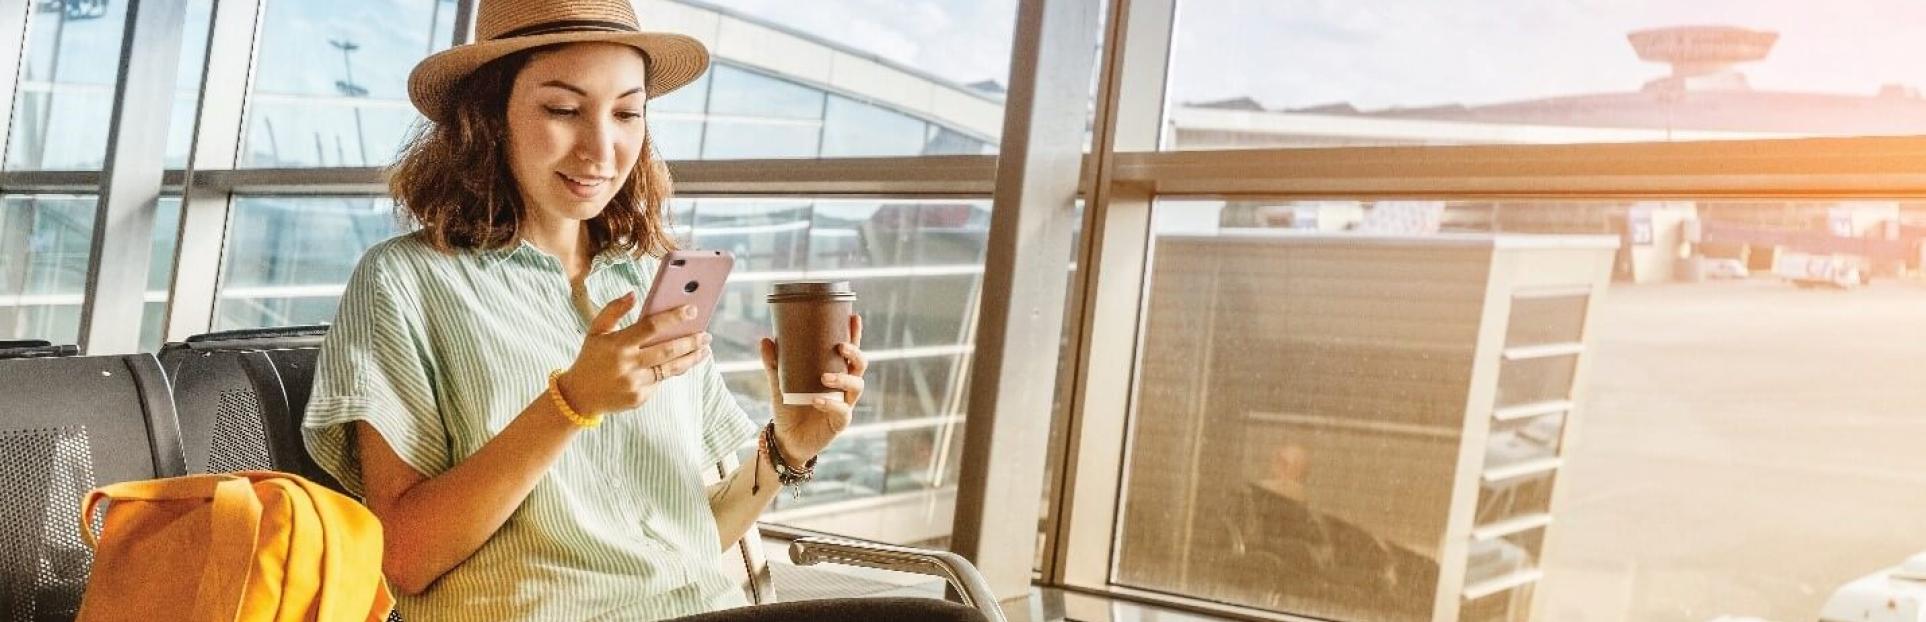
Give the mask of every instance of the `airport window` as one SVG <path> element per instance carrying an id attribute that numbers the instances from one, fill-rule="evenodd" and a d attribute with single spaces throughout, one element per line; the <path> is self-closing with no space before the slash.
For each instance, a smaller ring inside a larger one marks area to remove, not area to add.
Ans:
<path id="1" fill-rule="evenodd" d="M 239 161 L 246 167 L 295 167 L 384 166 L 392 162 L 411 127 L 419 117 L 407 100 L 406 79 L 415 62 L 449 45 L 456 9 L 454 0 L 345 0 L 334 2 L 271 0 L 265 4 L 249 110 L 249 125 Z"/>
<path id="2" fill-rule="evenodd" d="M 0 339 L 40 339 L 58 343 L 76 343 L 92 244 L 92 230 L 98 200 L 94 195 L 7 195 L 0 203 Z M 146 351 L 157 350 L 160 343 L 160 323 L 171 278 L 174 237 L 180 214 L 179 197 L 163 197 L 158 204 L 143 310 L 141 347 Z"/>
<path id="3" fill-rule="evenodd" d="M 235 198 L 215 319 L 217 330 L 320 323 L 332 320 L 340 295 L 363 251 L 403 231 L 390 200 L 384 197 L 242 197 Z"/>
<path id="4" fill-rule="evenodd" d="M 729 94 L 725 83 L 734 68 L 781 77 L 807 89 L 868 102 L 978 141 L 942 153 L 993 153 L 1001 122 L 1016 8 L 1015 1 L 875 3 L 837 0 L 800 4 L 737 0 L 695 3 L 670 0 L 641 0 L 637 4 L 640 14 L 667 27 L 709 38 L 717 61 L 716 87 L 708 113 L 728 119 L 725 107 L 760 101 L 780 116 L 809 106 L 785 105 L 767 95 L 747 100 Z M 733 146 L 705 151 L 705 158 L 766 157 L 831 157 L 853 153 L 913 155 L 932 151 L 906 144 L 922 140 L 871 129 L 876 134 L 852 145 L 825 137 L 821 154 L 790 149 L 763 156 L 738 155 L 750 152 Z M 746 129 L 728 128 L 724 134 L 754 133 Z M 807 119 L 822 121 L 819 114 Z"/>
<path id="5" fill-rule="evenodd" d="M 42 2 L 36 8 L 28 24 L 27 44 L 19 70 L 17 91 L 14 95 L 13 130 L 9 133 L 6 170 L 79 170 L 100 168 L 104 159 L 120 47 L 126 20 L 126 3 Z"/>
<path id="6" fill-rule="evenodd" d="M 1914 284 L 1924 203 L 1904 201 L 1223 201 L 1166 199 L 1157 204 L 1138 385 L 1115 579 L 1120 584 L 1323 619 L 1639 620 L 1810 619 L 1847 584 L 1914 554 L 1925 537 L 1917 498 L 1882 494 L 1926 468 L 1902 441 L 1926 431 L 1902 406 L 1926 397 L 1903 370 L 1926 293 Z"/>

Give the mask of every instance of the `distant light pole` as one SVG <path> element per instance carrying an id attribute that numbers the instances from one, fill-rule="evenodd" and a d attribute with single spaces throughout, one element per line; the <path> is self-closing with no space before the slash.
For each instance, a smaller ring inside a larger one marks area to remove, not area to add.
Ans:
<path id="1" fill-rule="evenodd" d="M 352 98 L 366 97 L 368 93 L 367 89 L 356 83 L 352 77 L 351 53 L 359 49 L 359 45 L 352 41 L 345 39 L 330 39 L 329 43 L 341 51 L 343 55 L 346 79 L 336 81 L 335 86 L 342 95 Z M 364 167 L 368 162 L 360 104 L 352 104 L 351 108 L 355 121 L 358 150 Z"/>

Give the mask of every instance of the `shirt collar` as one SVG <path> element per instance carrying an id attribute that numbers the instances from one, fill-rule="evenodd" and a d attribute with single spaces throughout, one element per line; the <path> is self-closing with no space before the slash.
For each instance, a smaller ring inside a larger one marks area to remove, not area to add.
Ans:
<path id="1" fill-rule="evenodd" d="M 527 255 L 531 257 L 542 257 L 554 261 L 553 257 L 525 240 L 519 240 L 515 243 L 498 248 L 478 251 L 477 256 L 480 263 L 486 268 L 491 268 L 512 257 L 519 255 Z M 611 246 L 592 258 L 589 273 L 592 274 L 606 267 L 634 261 L 634 257 L 618 246 Z"/>

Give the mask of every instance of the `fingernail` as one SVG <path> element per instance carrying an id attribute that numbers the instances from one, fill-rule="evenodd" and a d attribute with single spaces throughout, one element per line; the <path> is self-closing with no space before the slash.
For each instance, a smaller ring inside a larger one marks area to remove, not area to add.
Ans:
<path id="1" fill-rule="evenodd" d="M 692 305 L 683 307 L 683 316 L 687 318 L 695 318 L 698 313 L 697 309 Z"/>
<path id="2" fill-rule="evenodd" d="M 834 386 L 837 381 L 835 374 L 829 373 L 825 373 L 822 377 L 822 382 L 827 385 Z"/>
<path id="3" fill-rule="evenodd" d="M 813 401 L 814 405 L 819 406 L 825 406 L 829 403 L 827 399 L 823 398 L 815 398 Z"/>
<path id="4" fill-rule="evenodd" d="M 701 334 L 699 341 L 703 344 L 708 344 L 712 342 L 712 338 L 711 334 L 705 332 Z"/>

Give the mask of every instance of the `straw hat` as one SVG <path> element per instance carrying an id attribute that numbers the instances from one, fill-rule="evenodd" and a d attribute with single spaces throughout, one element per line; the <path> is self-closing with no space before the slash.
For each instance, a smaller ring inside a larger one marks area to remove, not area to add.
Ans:
<path id="1" fill-rule="evenodd" d="M 476 21 L 476 42 L 453 47 L 422 60 L 410 75 L 408 88 L 412 104 L 430 120 L 442 121 L 457 81 L 490 61 L 523 50 L 554 44 L 580 42 L 610 42 L 629 45 L 644 52 L 647 59 L 646 96 L 653 99 L 694 81 L 708 68 L 709 53 L 699 41 L 681 34 L 641 31 L 630 0 L 481 0 Z"/>

